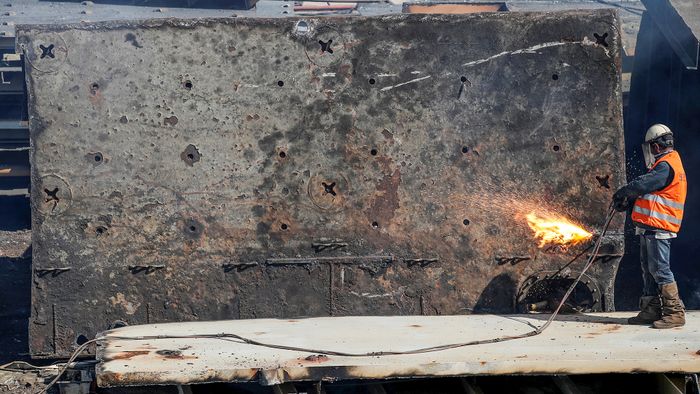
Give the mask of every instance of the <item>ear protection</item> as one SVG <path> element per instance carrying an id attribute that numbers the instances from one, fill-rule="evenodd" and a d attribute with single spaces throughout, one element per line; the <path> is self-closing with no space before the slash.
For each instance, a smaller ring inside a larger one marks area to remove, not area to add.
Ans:
<path id="1" fill-rule="evenodd" d="M 650 143 L 650 147 L 656 151 L 661 151 L 661 150 L 666 148 L 673 147 L 674 143 L 672 135 L 665 135 L 658 138 Z"/>

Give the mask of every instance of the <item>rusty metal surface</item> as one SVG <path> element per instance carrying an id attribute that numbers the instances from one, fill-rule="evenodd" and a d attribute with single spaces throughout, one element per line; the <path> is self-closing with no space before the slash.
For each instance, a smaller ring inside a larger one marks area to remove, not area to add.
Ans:
<path id="1" fill-rule="evenodd" d="M 584 247 L 540 250 L 521 215 L 539 209 L 564 213 L 592 230 L 600 226 L 612 191 L 625 182 L 619 82 L 620 42 L 617 16 L 611 9 L 554 13 L 509 13 L 450 16 L 401 15 L 352 18 L 169 20 L 18 26 L 18 41 L 26 60 L 31 117 L 34 274 L 30 343 L 33 356 L 65 356 L 79 343 L 119 320 L 132 324 L 215 319 L 309 316 L 443 314 L 516 311 L 531 284 L 564 264 Z M 595 266 L 586 282 L 593 309 L 611 309 L 614 277 L 622 248 L 621 217 L 602 250 L 611 256 Z"/>
<path id="2" fill-rule="evenodd" d="M 159 335 L 166 336 L 190 336 L 232 333 L 261 342 L 340 352 L 359 353 L 383 351 L 400 351 L 524 333 L 543 323 L 547 315 L 512 315 L 349 317 L 289 320 L 273 319 L 178 323 L 125 327 L 105 333 L 98 352 L 97 380 L 101 387 L 134 385 L 185 384 L 224 381 L 256 381 L 266 385 L 292 381 L 311 380 L 373 379 L 430 376 L 540 374 L 641 373 L 700 372 L 700 345 L 696 339 L 700 332 L 700 312 L 689 312 L 687 326 L 660 334 L 648 327 L 627 325 L 626 320 L 632 313 L 614 312 L 560 317 L 541 335 L 513 341 L 465 347 L 430 353 L 386 356 L 348 357 L 275 349 L 215 338 L 173 338 L 134 340 L 118 338 Z M 367 327 L 372 327 L 373 336 L 366 336 Z"/>

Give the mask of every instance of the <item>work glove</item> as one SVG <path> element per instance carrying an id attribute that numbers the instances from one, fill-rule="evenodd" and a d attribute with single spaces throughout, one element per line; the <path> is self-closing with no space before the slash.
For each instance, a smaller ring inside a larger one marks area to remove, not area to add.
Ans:
<path id="1" fill-rule="evenodd" d="M 614 201 L 613 204 L 614 209 L 619 212 L 624 212 L 628 210 L 630 206 L 630 200 L 626 198 L 623 199 L 618 201 Z"/>
<path id="2" fill-rule="evenodd" d="M 613 201 L 613 206 L 616 211 L 620 212 L 624 212 L 629 208 L 630 204 L 630 200 L 628 197 L 626 187 L 622 187 L 615 192 L 612 199 Z"/>

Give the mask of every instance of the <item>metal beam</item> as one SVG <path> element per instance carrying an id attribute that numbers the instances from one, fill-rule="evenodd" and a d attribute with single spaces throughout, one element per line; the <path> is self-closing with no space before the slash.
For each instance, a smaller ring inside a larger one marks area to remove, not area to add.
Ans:
<path id="1" fill-rule="evenodd" d="M 686 68 L 693 70 L 697 70 L 700 62 L 700 8 L 695 0 L 642 0 L 647 10 L 647 12 L 655 22 L 667 41 Z"/>

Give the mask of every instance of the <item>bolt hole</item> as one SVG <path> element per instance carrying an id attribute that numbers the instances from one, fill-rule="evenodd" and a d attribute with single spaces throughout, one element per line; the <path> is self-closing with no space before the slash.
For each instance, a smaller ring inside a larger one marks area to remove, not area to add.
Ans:
<path id="1" fill-rule="evenodd" d="M 96 91 L 97 90 L 99 89 L 99 85 L 98 83 L 94 83 L 91 85 L 91 89 Z"/>
<path id="2" fill-rule="evenodd" d="M 279 157 L 282 158 L 286 158 L 287 155 L 285 151 L 280 151 L 279 153 Z"/>
<path id="3" fill-rule="evenodd" d="M 193 83 L 189 80 L 187 80 L 186 82 L 185 80 L 184 87 L 189 90 L 192 89 L 193 85 Z"/>
<path id="4" fill-rule="evenodd" d="M 280 227 L 282 230 L 286 230 L 288 229 L 288 225 L 286 223 L 282 223 Z"/>
<path id="5" fill-rule="evenodd" d="M 370 151 L 370 153 L 372 156 L 376 156 L 378 154 L 378 150 L 376 148 L 372 148 Z"/>
<path id="6" fill-rule="evenodd" d="M 303 21 L 298 21 L 296 27 L 296 31 L 299 33 L 304 33 L 309 31 L 309 26 L 307 22 Z"/>
<path id="7" fill-rule="evenodd" d="M 277 81 L 277 85 L 280 87 L 283 87 L 284 86 L 284 82 L 282 80 L 278 80 L 280 81 Z"/>
<path id="8" fill-rule="evenodd" d="M 185 149 L 180 156 L 183 161 L 189 166 L 193 166 L 193 164 L 201 160 L 201 155 L 198 150 L 194 145 L 190 144 Z"/>
<path id="9" fill-rule="evenodd" d="M 371 223 L 371 226 L 376 229 L 376 228 L 380 227 L 379 226 L 378 222 L 375 221 Z"/>
<path id="10" fill-rule="evenodd" d="M 465 154 L 469 152 L 469 147 L 465 146 L 464 145 L 461 149 L 461 152 Z"/>
<path id="11" fill-rule="evenodd" d="M 88 337 L 83 334 L 81 334 L 77 336 L 76 340 L 76 344 L 78 345 L 82 345 L 88 342 Z"/>
<path id="12" fill-rule="evenodd" d="M 558 74 L 553 74 L 552 77 L 552 79 L 556 81 L 556 80 L 560 79 L 559 78 Z"/>
<path id="13" fill-rule="evenodd" d="M 370 85 L 371 84 L 372 85 L 376 83 L 376 80 L 374 78 L 370 78 L 368 81 Z"/>
<path id="14" fill-rule="evenodd" d="M 96 153 L 94 156 L 94 160 L 97 164 L 98 163 L 102 162 L 103 158 L 103 155 L 100 153 Z"/>
<path id="15" fill-rule="evenodd" d="M 108 230 L 106 228 L 102 226 L 97 226 L 95 230 L 97 236 L 102 235 Z"/>
<path id="16" fill-rule="evenodd" d="M 464 219 L 463 222 L 464 225 L 467 226 L 470 224 L 470 220 L 466 219 Z"/>
<path id="17" fill-rule="evenodd" d="M 183 229 L 184 234 L 189 237 L 199 237 L 202 232 L 203 227 L 200 223 L 193 219 L 189 219 L 185 221 Z"/>
<path id="18" fill-rule="evenodd" d="M 465 76 L 461 76 L 460 79 L 461 82 L 463 83 L 467 81 L 467 78 Z"/>
<path id="19" fill-rule="evenodd" d="M 561 150 L 559 149 L 561 149 L 559 145 L 555 145 L 552 147 L 553 151 L 557 152 Z"/>

